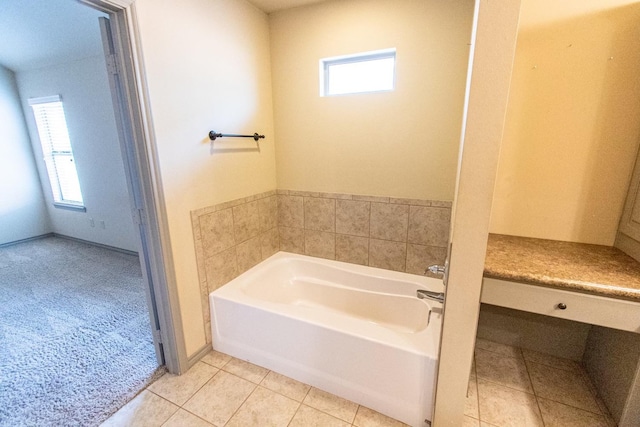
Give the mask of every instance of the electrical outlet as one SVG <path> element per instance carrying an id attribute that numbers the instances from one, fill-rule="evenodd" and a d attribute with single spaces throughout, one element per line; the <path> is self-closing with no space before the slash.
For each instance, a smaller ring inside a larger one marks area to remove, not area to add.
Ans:
<path id="1" fill-rule="evenodd" d="M 89 218 L 89 221 L 90 227 L 95 227 L 95 222 L 93 218 Z"/>
<path id="2" fill-rule="evenodd" d="M 103 230 L 104 229 L 106 228 L 105 223 L 104 219 L 103 221 L 102 219 L 100 222 L 100 226 Z"/>

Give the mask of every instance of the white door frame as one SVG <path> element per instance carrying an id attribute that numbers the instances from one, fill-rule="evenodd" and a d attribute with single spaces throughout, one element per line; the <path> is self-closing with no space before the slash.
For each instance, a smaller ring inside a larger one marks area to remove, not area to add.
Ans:
<path id="1" fill-rule="evenodd" d="M 474 349 L 480 305 L 480 299 L 493 193 L 500 147 L 504 127 L 515 49 L 520 8 L 520 0 L 476 0 L 470 69 L 467 84 L 462 136 L 457 175 L 456 192 L 452 213 L 448 275 L 437 380 L 433 426 L 463 426 L 463 413 Z"/>
<path id="2" fill-rule="evenodd" d="M 149 294 L 154 307 L 160 332 L 154 338 L 161 343 L 165 366 L 173 374 L 182 374 L 190 367 L 186 351 L 167 221 L 151 118 L 147 100 L 147 89 L 139 44 L 133 0 L 76 0 L 108 14 L 115 48 L 115 61 L 120 82 L 121 108 L 127 130 L 121 141 L 128 181 L 132 183 L 137 202 L 133 209 L 137 217 L 141 232 L 142 245 L 140 257 L 149 283 Z"/>

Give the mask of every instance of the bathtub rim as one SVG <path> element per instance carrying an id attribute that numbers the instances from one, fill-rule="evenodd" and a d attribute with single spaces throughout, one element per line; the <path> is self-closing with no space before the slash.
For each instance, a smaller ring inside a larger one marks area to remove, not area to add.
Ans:
<path id="1" fill-rule="evenodd" d="M 368 266 L 330 259 L 316 257 L 284 251 L 278 251 L 278 252 L 264 259 L 239 275 L 210 293 L 213 293 L 230 283 L 234 282 L 249 275 L 248 273 L 255 272 L 255 268 L 263 264 L 289 258 L 294 259 L 298 259 L 322 265 L 329 265 L 334 268 L 344 271 L 353 271 L 363 275 L 371 276 L 382 279 L 389 279 L 398 280 L 398 276 L 405 281 L 419 284 L 421 288 L 438 292 L 444 292 L 445 288 L 441 278 L 435 278 L 417 274 Z M 360 289 L 347 286 L 344 286 L 355 289 Z M 372 272 L 376 274 L 369 274 Z"/>

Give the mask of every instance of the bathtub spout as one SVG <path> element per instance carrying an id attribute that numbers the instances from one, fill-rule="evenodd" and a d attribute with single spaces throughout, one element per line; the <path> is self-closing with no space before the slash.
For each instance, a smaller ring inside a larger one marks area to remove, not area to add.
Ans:
<path id="1" fill-rule="evenodd" d="M 436 301 L 442 303 L 444 303 L 444 298 L 445 294 L 441 292 L 437 292 L 420 289 L 418 289 L 417 292 L 417 297 L 420 299 L 428 299 Z"/>

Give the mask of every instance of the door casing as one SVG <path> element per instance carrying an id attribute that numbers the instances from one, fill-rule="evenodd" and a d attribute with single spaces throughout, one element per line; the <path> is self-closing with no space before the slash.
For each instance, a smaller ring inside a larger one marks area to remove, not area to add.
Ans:
<path id="1" fill-rule="evenodd" d="M 147 89 L 138 40 L 133 0 L 76 0 L 109 14 L 110 30 L 110 41 L 114 63 L 117 70 L 117 78 L 111 89 L 116 99 L 115 113 L 119 123 L 120 140 L 132 204 L 132 213 L 140 230 L 143 271 L 149 283 L 149 295 L 152 326 L 154 322 L 159 329 L 154 334 L 154 339 L 161 348 L 165 366 L 172 374 L 181 374 L 190 367 L 186 351 L 167 222 L 160 177 L 152 123 L 147 100 Z"/>

